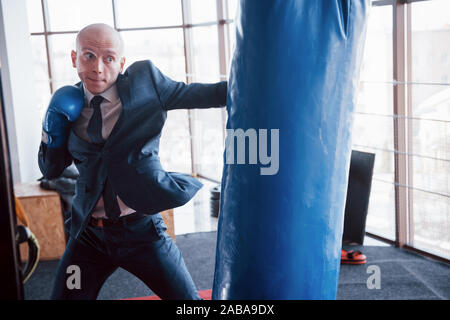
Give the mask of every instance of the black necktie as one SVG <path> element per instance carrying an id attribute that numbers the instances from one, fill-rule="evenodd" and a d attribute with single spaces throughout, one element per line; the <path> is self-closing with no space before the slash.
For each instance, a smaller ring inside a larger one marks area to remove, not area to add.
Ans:
<path id="1" fill-rule="evenodd" d="M 91 106 L 94 108 L 94 112 L 88 124 L 87 133 L 92 142 L 98 144 L 104 144 L 105 141 L 102 136 L 102 117 L 101 112 L 100 105 L 103 100 L 103 96 L 94 96 L 91 101 Z M 109 182 L 108 178 L 106 178 L 104 188 L 102 192 L 105 212 L 107 217 L 111 219 L 115 219 L 119 217 L 121 213 L 121 211 L 117 201 L 117 196 Z"/>
<path id="2" fill-rule="evenodd" d="M 102 117 L 101 112 L 100 105 L 103 100 L 102 96 L 97 95 L 93 97 L 90 103 L 92 108 L 95 110 L 88 124 L 87 133 L 92 142 L 98 144 L 103 144 L 105 141 L 102 136 Z"/>

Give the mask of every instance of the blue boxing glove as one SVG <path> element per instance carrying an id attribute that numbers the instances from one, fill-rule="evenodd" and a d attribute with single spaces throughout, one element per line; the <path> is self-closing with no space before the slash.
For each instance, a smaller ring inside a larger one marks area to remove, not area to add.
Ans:
<path id="1" fill-rule="evenodd" d="M 69 122 L 74 122 L 80 116 L 84 103 L 84 94 L 78 87 L 72 86 L 64 86 L 59 89 L 53 94 L 44 118 L 43 125 L 43 140 L 47 145 L 48 148 L 57 148 L 63 146 L 66 142 L 69 125 Z"/>

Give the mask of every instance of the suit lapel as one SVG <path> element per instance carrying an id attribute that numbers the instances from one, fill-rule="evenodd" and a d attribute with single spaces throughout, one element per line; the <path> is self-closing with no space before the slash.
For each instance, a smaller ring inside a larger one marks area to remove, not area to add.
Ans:
<path id="1" fill-rule="evenodd" d="M 130 89 L 129 85 L 128 78 L 122 74 L 119 74 L 116 83 L 117 88 L 118 92 L 123 108 L 125 109 L 129 107 L 131 98 Z"/>
<path id="2" fill-rule="evenodd" d="M 105 146 L 109 145 L 114 138 L 115 135 L 124 119 L 126 111 L 130 105 L 130 89 L 127 77 L 119 73 L 116 83 L 118 94 L 122 104 L 122 109 L 120 115 L 111 132 L 105 144 Z"/>
<path id="3" fill-rule="evenodd" d="M 128 82 L 128 78 L 122 74 L 119 74 L 116 83 L 117 88 L 118 92 L 122 105 L 122 109 L 118 119 L 113 128 L 107 140 L 106 141 L 105 146 L 110 144 L 110 142 L 114 136 L 120 126 L 120 124 L 123 120 L 125 111 L 130 105 L 130 101 L 131 97 L 129 84 Z M 78 88 L 84 92 L 82 82 L 79 82 L 75 84 Z"/>

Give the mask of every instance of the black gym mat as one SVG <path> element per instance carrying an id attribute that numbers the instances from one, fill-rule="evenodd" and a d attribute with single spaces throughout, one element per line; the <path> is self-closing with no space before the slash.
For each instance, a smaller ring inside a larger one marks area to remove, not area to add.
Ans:
<path id="1" fill-rule="evenodd" d="M 345 246 L 354 250 L 361 250 L 367 257 L 367 264 L 361 265 L 341 265 L 338 292 L 338 299 L 376 300 L 437 299 L 450 299 L 450 266 L 395 247 L 373 246 L 363 246 L 351 247 Z M 177 244 L 182 253 L 188 268 L 199 290 L 212 289 L 213 280 L 217 232 L 202 232 L 177 236 Z M 143 283 L 125 270 L 119 269 L 106 280 L 99 294 L 98 299 L 120 299 L 153 295 L 152 291 L 147 288 Z M 25 295 L 26 299 L 36 300 L 49 298 L 54 279 L 54 275 L 58 261 L 40 261 L 34 273 L 25 285 Z M 368 267 L 373 265 L 378 266 L 380 273 L 380 289 L 369 289 L 366 282 L 372 273 L 367 273 Z"/>

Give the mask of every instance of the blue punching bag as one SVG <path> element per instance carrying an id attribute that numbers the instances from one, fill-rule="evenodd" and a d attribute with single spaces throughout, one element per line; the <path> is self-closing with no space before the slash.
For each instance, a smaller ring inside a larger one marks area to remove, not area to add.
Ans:
<path id="1" fill-rule="evenodd" d="M 236 45 L 230 73 L 228 100 L 227 140 L 223 175 L 213 291 L 213 299 L 336 299 L 344 214 L 351 146 L 352 113 L 354 108 L 369 5 L 369 0 L 240 0 L 236 23 Z"/>

